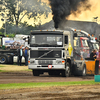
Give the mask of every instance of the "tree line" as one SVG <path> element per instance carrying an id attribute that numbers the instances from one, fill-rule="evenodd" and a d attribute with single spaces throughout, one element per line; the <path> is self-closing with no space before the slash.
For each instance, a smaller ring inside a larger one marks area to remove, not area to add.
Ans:
<path id="1" fill-rule="evenodd" d="M 1 21 L 5 22 L 4 23 L 0 30 L 1 33 L 4 33 L 5 31 L 5 27 L 6 29 L 6 34 L 12 34 L 10 33 L 17 34 L 29 34 L 31 30 L 35 30 L 38 29 L 38 28 L 41 24 L 41 17 L 40 19 L 41 15 L 45 14 L 44 15 L 45 19 L 46 18 L 48 17 L 48 13 L 51 11 L 49 6 L 45 3 L 40 0 L 0 0 L 0 11 Z M 22 21 L 22 20 L 26 18 L 26 17 L 30 20 L 32 17 L 33 21 L 33 26 L 28 24 L 26 20 L 23 24 Z M 38 22 L 37 23 L 37 24 L 34 23 Z"/>

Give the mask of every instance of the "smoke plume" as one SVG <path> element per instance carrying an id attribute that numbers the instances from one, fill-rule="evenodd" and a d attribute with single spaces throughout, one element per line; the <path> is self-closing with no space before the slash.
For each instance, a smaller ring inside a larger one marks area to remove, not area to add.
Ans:
<path id="1" fill-rule="evenodd" d="M 53 18 L 55 25 L 54 24 L 55 28 L 58 28 L 61 21 L 65 19 L 71 14 L 74 13 L 72 14 L 77 15 L 78 12 L 78 14 L 81 13 L 81 10 L 86 10 L 90 8 L 91 6 L 88 2 L 88 0 L 48 0 L 50 1 L 51 11 L 52 9 Z M 81 8 L 83 9 L 80 9 Z"/>

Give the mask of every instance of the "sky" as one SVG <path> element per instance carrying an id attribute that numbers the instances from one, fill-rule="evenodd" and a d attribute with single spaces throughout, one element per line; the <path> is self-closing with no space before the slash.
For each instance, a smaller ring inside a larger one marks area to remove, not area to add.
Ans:
<path id="1" fill-rule="evenodd" d="M 86 11 L 82 11 L 81 13 L 76 16 L 75 17 L 72 13 L 68 18 L 68 20 L 72 20 L 83 21 L 95 21 L 94 18 L 94 17 L 98 17 L 97 21 L 100 25 L 100 0 L 89 0 L 89 4 L 91 4 L 91 8 L 90 9 Z M 48 19 L 49 20 L 50 19 L 51 20 L 52 19 L 51 16 L 52 18 L 51 14 Z M 48 3 L 48 0 L 44 0 L 44 1 Z"/>
<path id="2" fill-rule="evenodd" d="M 100 0 L 89 0 L 89 2 L 91 5 L 91 9 L 86 11 L 82 11 L 81 13 L 76 16 L 75 17 L 72 13 L 68 18 L 68 20 L 72 20 L 83 21 L 94 21 L 93 18 L 98 16 L 97 22 L 100 24 Z M 42 24 L 43 24 L 52 20 L 52 13 L 49 13 L 48 18 L 44 19 L 44 17 L 42 14 L 41 18 Z M 33 22 L 34 24 L 32 17 L 29 21 L 29 18 L 28 20 L 26 16 L 22 21 L 22 22 L 26 21 L 29 23 L 27 24 L 33 25 Z M 2 22 L 0 20 L 0 28 L 2 26 Z M 48 3 L 48 0 L 43 0 L 43 1 Z"/>
<path id="3" fill-rule="evenodd" d="M 87 21 L 94 21 L 93 18 L 98 16 L 98 20 L 97 21 L 100 25 L 100 0 L 89 0 L 89 2 L 91 5 L 91 6 L 90 10 L 80 12 L 82 13 L 80 14 L 76 16 L 75 16 L 72 14 L 70 15 L 68 19 L 70 20 L 74 20 Z"/>

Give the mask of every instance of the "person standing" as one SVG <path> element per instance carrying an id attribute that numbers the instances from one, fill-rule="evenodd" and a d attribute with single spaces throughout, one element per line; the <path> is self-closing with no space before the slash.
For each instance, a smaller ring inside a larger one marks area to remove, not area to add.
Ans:
<path id="1" fill-rule="evenodd" d="M 91 60 L 92 59 L 96 59 L 97 57 L 96 51 L 95 48 L 91 54 L 90 55 Z"/>
<path id="2" fill-rule="evenodd" d="M 29 65 L 28 64 L 28 58 L 29 54 L 28 51 L 28 47 L 26 45 L 24 52 L 25 62 L 25 66 Z"/>
<path id="3" fill-rule="evenodd" d="M 23 54 L 22 47 L 21 45 L 17 52 L 18 58 L 18 65 L 22 66 L 21 65 L 22 57 Z"/>

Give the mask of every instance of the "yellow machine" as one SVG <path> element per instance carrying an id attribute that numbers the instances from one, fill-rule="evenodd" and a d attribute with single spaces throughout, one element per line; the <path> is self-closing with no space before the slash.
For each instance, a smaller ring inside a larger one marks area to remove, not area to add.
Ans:
<path id="1" fill-rule="evenodd" d="M 97 61 L 85 61 L 86 65 L 86 74 L 95 74 L 95 62 Z"/>
<path id="2" fill-rule="evenodd" d="M 87 60 L 85 61 L 86 65 L 86 74 L 91 75 L 96 75 L 94 74 L 98 73 L 98 68 L 99 64 L 98 61 L 94 60 L 95 61 L 89 60 Z"/>

